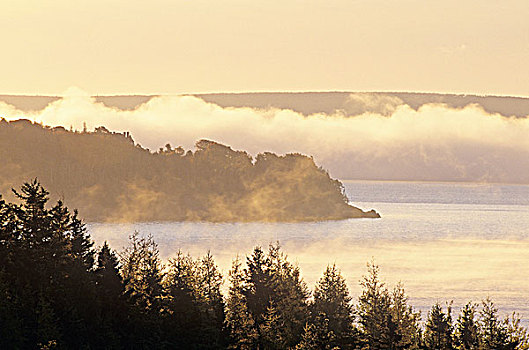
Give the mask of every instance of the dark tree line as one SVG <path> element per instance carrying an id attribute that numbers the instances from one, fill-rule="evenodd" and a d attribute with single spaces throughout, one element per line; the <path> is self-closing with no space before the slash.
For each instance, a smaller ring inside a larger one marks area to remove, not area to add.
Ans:
<path id="1" fill-rule="evenodd" d="M 335 265 L 328 266 L 312 292 L 307 287 L 300 275 L 300 268 L 290 263 L 277 244 L 265 249 L 257 246 L 248 257 L 235 259 L 229 274 L 227 291 L 223 294 L 223 277 L 210 253 L 197 259 L 180 252 L 165 264 L 161 261 L 156 243 L 151 236 L 131 235 L 128 247 L 118 255 L 106 243 L 95 249 L 82 221 L 59 201 L 54 206 L 48 206 L 48 192 L 35 180 L 24 185 L 15 194 L 20 204 L 10 203 L 0 199 L 0 349 L 301 349 L 527 349 L 529 345 L 526 329 L 520 326 L 519 318 L 500 319 L 496 308 L 491 300 L 484 300 L 480 306 L 470 303 L 463 307 L 457 318 L 453 319 L 451 306 L 434 305 L 422 324 L 420 315 L 410 306 L 402 285 L 390 290 L 380 281 L 378 266 L 371 262 L 361 283 L 364 290 L 354 304 L 343 277 Z"/>
<path id="2" fill-rule="evenodd" d="M 135 144 L 129 133 L 113 133 L 100 126 L 93 132 L 73 132 L 60 127 L 50 128 L 24 120 L 8 122 L 0 118 L 0 194 L 30 178 L 38 177 L 54 198 L 61 198 L 71 207 L 80 208 L 84 219 L 94 222 L 169 221 L 211 221 L 215 222 L 254 221 L 311 221 L 379 216 L 373 211 L 366 213 L 348 204 L 343 185 L 314 163 L 313 159 L 299 154 L 280 156 L 267 152 L 254 157 L 212 141 L 203 140 L 196 142 L 196 151 L 186 151 L 181 147 L 174 148 L 169 144 L 154 153 Z"/>

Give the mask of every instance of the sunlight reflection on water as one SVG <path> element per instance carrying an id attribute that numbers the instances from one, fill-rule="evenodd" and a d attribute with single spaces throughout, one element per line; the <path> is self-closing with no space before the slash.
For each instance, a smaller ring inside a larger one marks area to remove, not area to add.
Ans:
<path id="1" fill-rule="evenodd" d="M 346 189 L 355 204 L 365 209 L 374 208 L 383 215 L 381 219 L 356 219 L 330 222 L 273 224 L 253 223 L 216 224 L 208 223 L 145 223 L 123 224 L 89 224 L 89 231 L 98 245 L 107 240 L 112 247 L 119 250 L 126 245 L 128 235 L 136 230 L 143 234 L 151 233 L 159 245 L 161 256 L 165 259 L 174 255 L 179 249 L 198 257 L 210 249 L 220 268 L 226 273 L 235 255 L 247 255 L 255 245 L 267 246 L 271 242 L 279 241 L 291 260 L 298 263 L 306 282 L 312 287 L 327 264 L 336 262 L 347 279 L 352 294 L 356 297 L 360 292 L 359 281 L 366 270 L 366 263 L 373 258 L 381 268 L 382 277 L 390 287 L 402 281 L 413 305 L 425 314 L 434 301 L 454 300 L 456 308 L 470 300 L 477 302 L 490 295 L 503 313 L 517 311 L 524 316 L 524 325 L 529 324 L 529 202 L 529 186 L 444 184 L 383 182 L 346 182 Z"/>

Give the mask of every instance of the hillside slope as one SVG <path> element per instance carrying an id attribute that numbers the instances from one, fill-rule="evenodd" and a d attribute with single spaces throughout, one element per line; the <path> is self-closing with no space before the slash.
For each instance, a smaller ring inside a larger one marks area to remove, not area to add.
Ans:
<path id="1" fill-rule="evenodd" d="M 136 144 L 128 133 L 112 133 L 102 126 L 94 132 L 70 132 L 61 127 L 50 128 L 24 120 L 9 122 L 0 119 L 0 193 L 9 198 L 11 188 L 19 186 L 22 182 L 37 177 L 53 196 L 64 199 L 68 205 L 79 209 L 82 217 L 89 221 L 120 222 L 155 221 L 202 221 L 223 222 L 256 221 L 266 222 L 313 221 L 379 216 L 373 211 L 367 213 L 349 205 L 341 183 L 330 178 L 327 172 L 316 166 L 311 158 L 297 154 L 280 156 L 270 153 L 260 154 L 254 159 L 244 152 L 207 140 L 197 142 L 195 152 L 168 146 L 154 154 Z"/>

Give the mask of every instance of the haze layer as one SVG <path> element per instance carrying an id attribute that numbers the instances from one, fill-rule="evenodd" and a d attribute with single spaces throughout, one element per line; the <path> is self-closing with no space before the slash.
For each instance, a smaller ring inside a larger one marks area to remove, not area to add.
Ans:
<path id="1" fill-rule="evenodd" d="M 328 169 L 332 176 L 345 179 L 464 181 L 529 183 L 529 120 L 523 98 L 515 104 L 507 100 L 502 108 L 481 102 L 485 107 L 475 104 L 457 104 L 441 99 L 413 103 L 392 94 L 350 94 L 341 105 L 312 114 L 274 107 L 274 103 L 255 105 L 244 103 L 232 108 L 226 103 L 212 104 L 194 96 L 163 96 L 140 99 L 137 106 L 117 108 L 100 98 L 99 102 L 88 96 L 82 96 L 78 90 L 61 99 L 55 99 L 42 109 L 35 111 L 23 111 L 9 104 L 0 103 L 0 115 L 9 120 L 26 118 L 49 125 L 82 130 L 84 122 L 89 130 L 103 124 L 112 131 L 130 131 L 139 143 L 154 150 L 168 143 L 190 149 L 197 140 L 205 138 L 217 141 L 254 154 L 266 151 L 278 153 L 298 152 L 314 156 L 316 163 Z"/>

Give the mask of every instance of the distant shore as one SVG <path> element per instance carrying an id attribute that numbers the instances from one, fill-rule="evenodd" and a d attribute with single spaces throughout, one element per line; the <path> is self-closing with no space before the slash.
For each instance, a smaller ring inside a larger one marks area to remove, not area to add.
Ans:
<path id="1" fill-rule="evenodd" d="M 416 110 L 426 104 L 444 104 L 451 108 L 462 108 L 473 104 L 481 106 L 487 113 L 498 113 L 505 116 L 524 117 L 529 114 L 529 98 L 525 97 L 486 95 L 458 94 L 427 93 L 419 92 L 359 92 L 333 91 L 331 92 L 272 92 L 176 94 L 171 96 L 186 95 L 198 97 L 209 103 L 213 103 L 223 107 L 244 107 L 264 109 L 270 108 L 289 109 L 305 115 L 320 113 L 332 114 L 338 112 L 349 116 L 369 112 L 381 112 L 376 104 L 366 105 L 359 103 L 354 103 L 356 98 L 370 97 L 381 98 L 392 98 L 398 103 L 405 104 Z M 0 101 L 12 105 L 21 111 L 38 111 L 43 109 L 49 104 L 63 98 L 59 96 L 0 95 Z M 96 102 L 102 103 L 108 107 L 124 110 L 133 110 L 157 96 L 169 96 L 171 95 L 122 95 L 92 96 Z"/>

